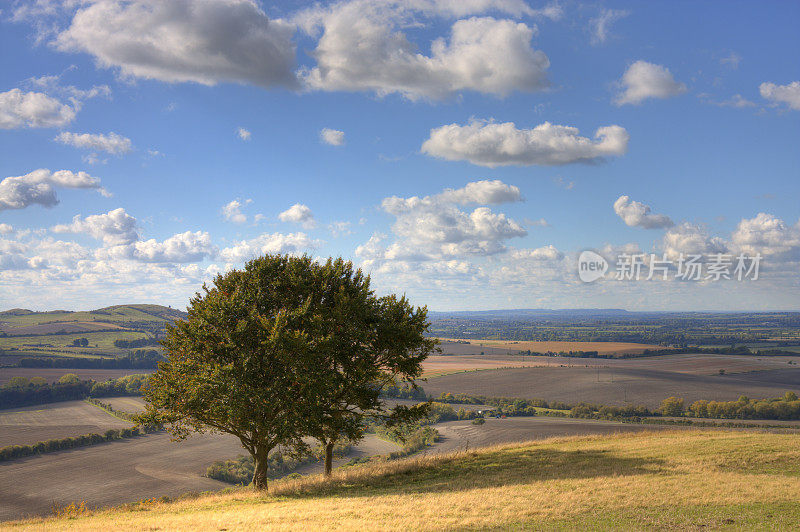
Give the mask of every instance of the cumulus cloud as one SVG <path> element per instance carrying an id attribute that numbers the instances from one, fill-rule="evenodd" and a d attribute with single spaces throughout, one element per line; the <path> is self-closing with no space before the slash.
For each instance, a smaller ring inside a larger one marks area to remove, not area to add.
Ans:
<path id="1" fill-rule="evenodd" d="M 75 108 L 41 92 L 24 92 L 16 88 L 0 94 L 0 129 L 33 128 L 41 128 L 62 127 L 70 123 L 75 117 L 77 112 Z"/>
<path id="2" fill-rule="evenodd" d="M 239 127 L 237 130 L 237 134 L 240 139 L 244 141 L 249 141 L 251 137 L 251 132 L 243 127 Z"/>
<path id="3" fill-rule="evenodd" d="M 726 253 L 728 250 L 728 245 L 724 240 L 718 237 L 710 237 L 705 229 L 698 225 L 684 222 L 673 227 L 666 232 L 662 240 L 662 245 L 663 251 L 669 259 L 673 260 L 677 258 L 681 255 L 703 255 L 719 253 Z"/>
<path id="4" fill-rule="evenodd" d="M 84 233 L 104 242 L 108 246 L 131 244 L 139 239 L 137 220 L 131 216 L 122 208 L 117 208 L 105 214 L 93 215 L 82 218 L 79 214 L 74 217 L 72 223 L 56 225 L 51 229 L 56 233 Z"/>
<path id="5" fill-rule="evenodd" d="M 666 215 L 652 213 L 650 206 L 644 204 L 637 201 L 632 201 L 627 195 L 623 195 L 616 200 L 613 207 L 616 213 L 628 226 L 649 229 L 655 229 L 672 227 L 675 223 Z"/>
<path id="6" fill-rule="evenodd" d="M 139 241 L 128 244 L 99 249 L 96 256 L 101 259 L 128 260 L 150 263 L 184 263 L 199 262 L 207 258 L 214 257 L 217 253 L 217 248 L 212 244 L 210 234 L 202 231 L 187 231 L 172 236 L 161 242 L 154 239 Z"/>
<path id="7" fill-rule="evenodd" d="M 441 99 L 459 91 L 468 90 L 502 96 L 514 91 L 537 91 L 549 86 L 545 75 L 550 63 L 547 56 L 530 45 L 538 28 L 510 20 L 474 16 L 453 22 L 448 38 L 439 37 L 430 44 L 431 55 L 421 54 L 401 28 L 414 24 L 419 16 L 466 16 L 498 11 L 518 15 L 523 13 L 557 18 L 561 15 L 558 7 L 536 13 L 521 2 L 495 1 L 462 2 L 400 1 L 381 1 L 355 0 L 307 10 L 297 16 L 298 23 L 309 33 L 323 32 L 313 53 L 317 66 L 301 71 L 301 77 L 310 89 L 332 91 L 370 91 L 382 96 L 396 92 L 411 100 L 426 99 Z"/>
<path id="8" fill-rule="evenodd" d="M 57 205 L 59 201 L 56 195 L 55 187 L 82 189 L 94 189 L 106 196 L 110 195 L 105 189 L 100 186 L 100 180 L 84 172 L 73 172 L 66 170 L 52 172 L 47 169 L 39 169 L 25 175 L 8 177 L 0 181 L 0 210 L 21 209 L 37 204 L 48 208 Z"/>
<path id="9" fill-rule="evenodd" d="M 545 122 L 531 129 L 518 129 L 513 122 L 499 123 L 474 120 L 467 125 L 449 124 L 431 130 L 429 138 L 422 144 L 421 151 L 429 155 L 448 160 L 465 160 L 477 165 L 491 167 L 514 165 L 542 165 L 547 166 L 596 162 L 608 156 L 619 156 L 626 153 L 630 134 L 623 128 L 616 125 L 597 128 L 593 139 L 580 136 L 577 128 Z"/>
<path id="10" fill-rule="evenodd" d="M 785 104 L 791 109 L 796 110 L 800 110 L 800 81 L 795 81 L 786 85 L 779 85 L 769 82 L 762 83 L 758 88 L 762 97 L 776 104 Z"/>
<path id="11" fill-rule="evenodd" d="M 523 260 L 528 259 L 536 261 L 556 261 L 564 258 L 564 254 L 552 245 L 542 247 L 533 249 L 521 249 L 515 250 L 511 253 L 511 257 L 515 260 Z"/>
<path id="12" fill-rule="evenodd" d="M 626 104 L 640 104 L 644 99 L 655 98 L 664 99 L 685 93 L 687 89 L 685 84 L 677 82 L 667 67 L 639 60 L 629 66 L 623 75 L 620 84 L 622 91 L 616 96 L 615 103 L 620 106 Z"/>
<path id="13" fill-rule="evenodd" d="M 171 0 L 167 2 L 155 0 L 97 0 L 79 7 L 69 27 L 57 35 L 54 44 L 59 50 L 73 52 L 85 52 L 92 55 L 100 66 L 118 69 L 123 76 L 153 79 L 169 82 L 193 82 L 210 85 L 222 82 L 248 83 L 266 87 L 278 85 L 291 87 L 297 85 L 293 70 L 295 59 L 294 26 L 284 21 L 269 19 L 254 0 Z"/>
<path id="14" fill-rule="evenodd" d="M 591 38 L 591 44 L 596 45 L 605 43 L 609 36 L 611 25 L 618 20 L 629 15 L 629 11 L 625 10 L 603 9 L 599 16 L 590 20 Z"/>
<path id="15" fill-rule="evenodd" d="M 231 263 L 240 263 L 260 255 L 271 253 L 284 253 L 297 254 L 318 248 L 321 242 L 313 239 L 303 232 L 285 234 L 279 233 L 265 233 L 253 239 L 241 241 L 230 247 L 222 249 L 219 253 L 221 259 Z"/>
<path id="16" fill-rule="evenodd" d="M 9 234 L 13 232 L 14 230 L 12 225 L 5 223 L 0 223 L 0 234 Z"/>
<path id="17" fill-rule="evenodd" d="M 783 260 L 800 260 L 800 222 L 792 226 L 772 214 L 760 213 L 755 217 L 751 219 L 742 219 L 731 236 L 731 243 L 736 250 L 749 255 L 761 254 Z"/>
<path id="18" fill-rule="evenodd" d="M 345 221 L 335 221 L 328 225 L 328 228 L 334 238 L 337 238 L 341 236 L 346 236 L 352 234 L 351 226 L 351 222 Z"/>
<path id="19" fill-rule="evenodd" d="M 247 223 L 247 216 L 240 211 L 244 206 L 251 203 L 252 199 L 247 199 L 243 201 L 236 199 L 223 206 L 221 210 L 224 220 L 239 224 Z"/>
<path id="20" fill-rule="evenodd" d="M 518 201 L 520 197 L 518 188 L 497 181 L 482 181 L 469 184 L 461 189 L 448 189 L 434 196 L 402 198 L 394 196 L 385 198 L 382 203 L 382 209 L 396 218 L 392 230 L 397 239 L 385 248 L 381 243 L 383 236 L 375 235 L 368 242 L 357 249 L 357 255 L 370 260 L 396 260 L 413 261 L 448 260 L 468 255 L 487 256 L 506 251 L 505 241 L 512 238 L 525 236 L 527 232 L 523 226 L 502 213 L 496 213 L 487 207 L 478 207 L 470 211 L 463 211 L 457 206 L 471 203 L 484 204 Z"/>
<path id="21" fill-rule="evenodd" d="M 334 146 L 341 146 L 345 144 L 345 135 L 343 131 L 327 128 L 323 128 L 320 132 L 320 138 L 323 143 Z"/>
<path id="22" fill-rule="evenodd" d="M 304 228 L 309 229 L 316 227 L 316 222 L 313 213 L 309 207 L 303 204 L 295 204 L 285 211 L 281 212 L 278 217 L 281 221 L 295 223 L 302 225 Z"/>
<path id="23" fill-rule="evenodd" d="M 69 132 L 62 132 L 53 139 L 63 144 L 72 146 L 78 148 L 103 151 L 116 155 L 128 153 L 132 150 L 132 144 L 130 139 L 111 131 L 108 135 L 100 134 L 91 134 L 87 133 L 81 134 Z"/>

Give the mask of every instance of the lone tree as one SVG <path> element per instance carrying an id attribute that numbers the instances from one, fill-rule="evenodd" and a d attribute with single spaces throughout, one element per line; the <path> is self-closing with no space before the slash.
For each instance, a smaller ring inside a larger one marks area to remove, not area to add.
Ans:
<path id="1" fill-rule="evenodd" d="M 268 255 L 248 262 L 243 269 L 216 276 L 212 287 L 206 287 L 190 301 L 187 319 L 169 327 L 163 343 L 167 358 L 152 375 L 144 392 L 148 410 L 140 417 L 142 422 L 163 423 L 178 440 L 193 432 L 216 431 L 235 435 L 254 459 L 253 485 L 258 489 L 267 488 L 267 457 L 278 445 L 300 453 L 308 448 L 304 438 L 313 437 L 324 443 L 329 458 L 336 440 L 358 440 L 362 435 L 365 415 L 379 415 L 392 422 L 414 417 L 420 410 L 399 408 L 388 411 L 379 398 L 380 386 L 396 378 L 414 384 L 414 379 L 420 375 L 422 362 L 436 344 L 422 335 L 428 326 L 425 307 L 413 309 L 404 298 L 389 297 L 377 298 L 369 288 L 369 278 L 339 258 L 320 265 L 306 256 Z"/>

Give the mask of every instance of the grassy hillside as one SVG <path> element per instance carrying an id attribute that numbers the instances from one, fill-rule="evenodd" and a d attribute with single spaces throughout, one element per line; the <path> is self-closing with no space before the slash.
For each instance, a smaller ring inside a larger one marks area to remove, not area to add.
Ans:
<path id="1" fill-rule="evenodd" d="M 0 365 L 14 365 L 19 358 L 54 357 L 115 357 L 128 353 L 130 349 L 114 347 L 115 340 L 139 340 L 156 339 L 163 331 L 165 325 L 186 317 L 184 312 L 163 306 L 142 304 L 113 306 L 91 311 L 62 311 L 34 312 L 24 309 L 12 309 L 0 313 Z M 88 346 L 75 347 L 73 341 L 82 338 L 88 339 Z M 156 341 L 149 348 L 157 348 Z"/>
<path id="2" fill-rule="evenodd" d="M 800 523 L 800 435 L 755 432 L 683 431 L 558 439 L 341 469 L 330 483 L 315 477 L 273 483 L 269 495 L 258 495 L 247 489 L 171 502 L 144 502 L 117 509 L 92 512 L 68 511 L 60 518 L 13 523 L 12 527 L 97 530 L 189 529 L 404 529 L 587 529 L 610 528 L 639 529 L 791 529 Z"/>

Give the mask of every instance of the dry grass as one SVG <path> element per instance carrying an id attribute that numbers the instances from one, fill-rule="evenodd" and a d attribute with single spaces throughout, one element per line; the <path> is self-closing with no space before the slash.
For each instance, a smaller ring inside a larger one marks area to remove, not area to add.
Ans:
<path id="1" fill-rule="evenodd" d="M 121 530 L 272 529 L 418 529 L 423 530 L 493 528 L 614 528 L 637 529 L 686 528 L 781 529 L 796 527 L 800 521 L 800 439 L 795 435 L 758 432 L 684 431 L 554 439 L 533 443 L 501 446 L 465 453 L 424 457 L 339 470 L 330 482 L 316 477 L 274 483 L 269 494 L 257 494 L 245 489 L 170 503 L 151 502 L 122 509 L 101 511 L 69 518 L 16 522 L 13 527 L 44 529 Z"/>

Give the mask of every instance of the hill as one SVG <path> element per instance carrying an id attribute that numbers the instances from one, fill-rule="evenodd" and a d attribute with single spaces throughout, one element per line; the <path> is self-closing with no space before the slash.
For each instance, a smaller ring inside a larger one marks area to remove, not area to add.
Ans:
<path id="1" fill-rule="evenodd" d="M 170 502 L 150 501 L 110 510 L 88 511 L 73 508 L 61 509 L 61 517 L 3 524 L 12 528 L 107 530 L 179 529 L 385 529 L 389 530 L 494 529 L 678 529 L 725 528 L 742 530 L 795 528 L 800 518 L 800 451 L 798 435 L 731 431 L 664 432 L 556 439 L 338 469 L 330 482 L 314 477 L 274 482 L 269 494 L 257 494 L 245 488 Z"/>
<path id="2" fill-rule="evenodd" d="M 159 305 L 141 304 L 112 306 L 90 311 L 69 311 L 59 310 L 43 312 L 35 312 L 25 309 L 12 309 L 0 313 L 0 365 L 11 366 L 19 364 L 21 360 L 41 358 L 113 358 L 128 355 L 131 349 L 143 348 L 158 349 L 158 341 L 163 333 L 165 325 L 187 316 L 185 312 Z"/>

